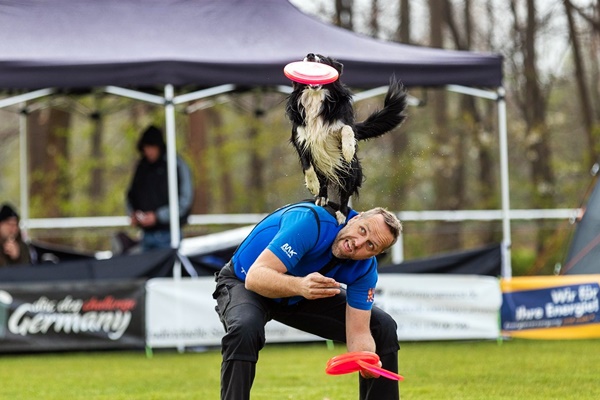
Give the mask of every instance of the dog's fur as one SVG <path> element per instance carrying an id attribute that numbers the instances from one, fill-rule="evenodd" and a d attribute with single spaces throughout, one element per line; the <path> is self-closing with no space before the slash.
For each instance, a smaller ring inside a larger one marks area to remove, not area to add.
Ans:
<path id="1" fill-rule="evenodd" d="M 405 120 L 406 93 L 402 85 L 392 77 L 382 110 L 372 113 L 364 122 L 356 123 L 352 101 L 352 92 L 338 79 L 332 83 L 321 85 L 310 85 L 293 82 L 293 91 L 287 99 L 286 114 L 293 124 L 291 142 L 298 152 L 305 178 L 305 183 L 310 192 L 316 196 L 316 203 L 323 206 L 328 205 L 335 209 L 338 222 L 343 224 L 348 214 L 348 205 L 350 197 L 358 194 L 363 181 L 362 167 L 356 154 L 357 142 L 381 136 L 399 126 Z M 343 65 L 332 58 L 310 53 L 305 57 L 304 61 L 324 63 L 333 67 L 342 75 Z"/>

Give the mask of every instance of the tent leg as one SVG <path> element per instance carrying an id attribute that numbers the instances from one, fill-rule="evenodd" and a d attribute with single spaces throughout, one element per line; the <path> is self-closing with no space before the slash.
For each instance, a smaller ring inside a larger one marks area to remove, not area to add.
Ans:
<path id="1" fill-rule="evenodd" d="M 512 276 L 511 255 L 511 242 L 510 219 L 509 181 L 508 164 L 507 123 L 507 117 L 505 95 L 505 91 L 503 87 L 498 88 L 498 97 L 497 101 L 500 151 L 501 187 L 502 220 L 503 234 L 503 247 L 502 270 L 502 277 L 509 280 Z"/>
<path id="2" fill-rule="evenodd" d="M 166 128 L 167 150 L 168 183 L 169 193 L 170 226 L 171 230 L 171 247 L 175 249 L 179 248 L 180 238 L 180 234 L 178 192 L 176 152 L 175 123 L 175 111 L 173 101 L 174 90 L 172 85 L 165 85 L 165 112 Z"/>

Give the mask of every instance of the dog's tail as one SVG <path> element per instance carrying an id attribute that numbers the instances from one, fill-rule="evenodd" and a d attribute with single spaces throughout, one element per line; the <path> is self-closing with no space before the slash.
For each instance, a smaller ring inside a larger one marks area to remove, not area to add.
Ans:
<path id="1" fill-rule="evenodd" d="M 392 76 L 387 94 L 384 101 L 384 108 L 375 112 L 369 116 L 366 120 L 355 125 L 355 132 L 357 140 L 366 140 L 380 136 L 392 130 L 404 122 L 406 116 L 404 113 L 407 103 L 407 94 L 403 85 L 396 80 L 395 76 Z"/>

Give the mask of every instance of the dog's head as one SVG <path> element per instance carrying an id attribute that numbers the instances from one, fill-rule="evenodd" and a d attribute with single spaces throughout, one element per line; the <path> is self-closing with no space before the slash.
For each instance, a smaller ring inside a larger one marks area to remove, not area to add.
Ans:
<path id="1" fill-rule="evenodd" d="M 315 62 L 325 64 L 331 66 L 337 70 L 339 75 L 341 76 L 343 71 L 343 64 L 332 58 L 324 56 L 319 54 L 309 53 L 304 59 L 303 61 L 308 62 Z"/>
<path id="2" fill-rule="evenodd" d="M 325 64 L 330 66 L 336 69 L 340 78 L 343 71 L 343 64 L 332 58 L 328 57 L 318 54 L 312 53 L 308 53 L 303 60 L 305 62 L 315 62 Z M 309 87 L 313 89 L 319 89 L 326 86 L 331 85 L 339 84 L 339 77 L 337 80 L 331 83 L 323 85 L 318 85 L 304 84 L 293 81 L 292 84 L 294 90 L 300 89 L 300 90 L 306 87 Z"/>

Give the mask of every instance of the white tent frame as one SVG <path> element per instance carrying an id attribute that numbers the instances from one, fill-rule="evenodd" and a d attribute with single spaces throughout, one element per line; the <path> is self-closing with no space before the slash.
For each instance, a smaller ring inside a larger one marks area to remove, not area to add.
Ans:
<path id="1" fill-rule="evenodd" d="M 106 93 L 163 106 L 165 114 L 167 159 L 171 240 L 172 249 L 178 249 L 181 242 L 178 203 L 178 191 L 176 161 L 176 142 L 175 105 L 182 104 L 233 91 L 236 85 L 227 84 L 175 96 L 173 85 L 167 84 L 164 88 L 164 95 L 160 96 L 115 86 L 107 86 L 102 90 Z M 512 276 L 511 257 L 511 244 L 509 180 L 508 160 L 507 117 L 504 87 L 500 87 L 495 91 L 485 90 L 457 85 L 447 85 L 445 90 L 472 96 L 496 101 L 497 107 L 500 165 L 501 203 L 501 213 L 503 238 L 502 243 L 502 277 L 509 280 Z M 25 102 L 54 94 L 55 90 L 51 88 L 47 88 L 18 95 L 0 100 L 0 109 L 16 105 L 21 105 L 19 133 L 20 139 L 20 161 L 19 165 L 20 177 L 20 210 L 24 229 L 28 228 L 30 223 L 29 212 L 28 181 L 27 152 L 27 119 Z M 358 93 L 354 97 L 354 101 L 358 101 L 381 94 L 388 90 L 386 86 Z M 285 86 L 279 86 L 278 90 L 288 94 L 292 88 Z M 181 276 L 181 266 L 177 262 L 174 276 Z"/>

